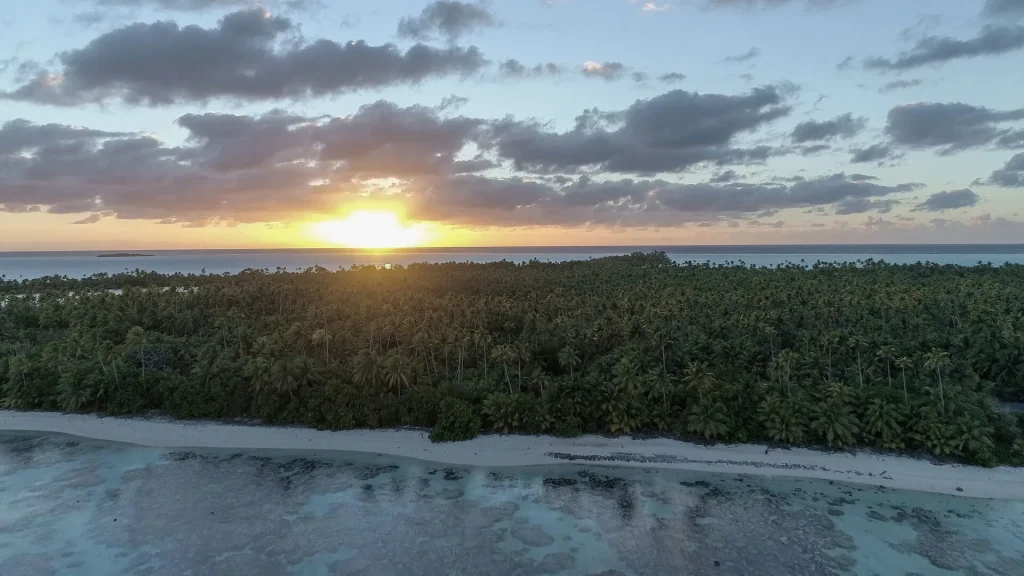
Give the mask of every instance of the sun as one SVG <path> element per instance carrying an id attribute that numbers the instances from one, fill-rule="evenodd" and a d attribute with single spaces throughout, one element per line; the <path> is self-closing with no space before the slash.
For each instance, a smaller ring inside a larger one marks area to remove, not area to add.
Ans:
<path id="1" fill-rule="evenodd" d="M 322 239 L 330 243 L 351 248 L 379 249 L 413 247 L 421 245 L 426 240 L 426 231 L 422 225 L 405 226 L 397 214 L 385 211 L 370 211 L 361 210 L 352 213 L 344 219 L 320 222 L 314 225 L 314 233 Z"/>

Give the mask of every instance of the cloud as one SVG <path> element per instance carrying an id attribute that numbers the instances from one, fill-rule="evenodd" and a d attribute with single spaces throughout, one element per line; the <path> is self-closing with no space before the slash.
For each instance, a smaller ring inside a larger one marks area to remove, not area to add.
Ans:
<path id="1" fill-rule="evenodd" d="M 887 144 L 875 144 L 865 148 L 853 149 L 853 155 L 850 161 L 852 163 L 858 163 L 879 162 L 896 158 L 898 155 Z"/>
<path id="2" fill-rule="evenodd" d="M 177 11 L 200 11 L 204 10 L 228 8 L 253 5 L 250 0 L 92 0 L 96 5 L 108 7 L 154 8 Z"/>
<path id="3" fill-rule="evenodd" d="M 894 58 L 877 57 L 865 59 L 863 64 L 866 69 L 889 71 L 903 71 L 931 65 L 938 65 L 954 60 L 1004 54 L 1024 48 L 1024 26 L 1002 26 L 988 25 L 983 27 L 976 37 L 968 40 L 960 40 L 948 37 L 927 36 L 918 41 L 910 51 L 904 52 Z"/>
<path id="4" fill-rule="evenodd" d="M 653 2 L 647 1 L 649 2 L 643 2 L 641 6 L 641 11 L 649 13 L 660 12 L 666 11 L 670 9 L 671 5 L 666 3 L 660 4 Z M 635 3 L 634 0 L 630 0 L 631 3 Z"/>
<path id="5" fill-rule="evenodd" d="M 993 144 L 1006 148 L 1012 148 L 1024 141 L 1024 131 L 1000 128 L 998 124 L 1024 120 L 1024 108 L 1014 110 L 1002 111 L 960 103 L 915 103 L 892 108 L 888 113 L 885 133 L 894 144 L 909 148 L 923 149 L 928 148 L 940 148 L 939 154 L 950 154 L 963 150 Z"/>
<path id="6" fill-rule="evenodd" d="M 664 83 L 669 84 L 673 84 L 684 81 L 687 77 L 683 74 L 674 72 L 672 73 L 667 73 L 659 76 L 659 80 Z"/>
<path id="7" fill-rule="evenodd" d="M 813 121 L 806 121 L 797 125 L 792 132 L 791 137 L 794 142 L 801 143 L 816 141 L 827 141 L 838 138 L 843 139 L 852 138 L 864 130 L 867 122 L 866 118 L 860 117 L 855 118 L 849 112 L 829 120 L 821 122 Z"/>
<path id="8" fill-rule="evenodd" d="M 836 69 L 840 71 L 847 70 L 851 68 L 854 62 L 854 57 L 848 56 L 845 58 L 836 65 Z"/>
<path id="9" fill-rule="evenodd" d="M 171 21 L 131 25 L 103 34 L 82 48 L 62 53 L 59 58 L 63 68 L 56 74 L 42 74 L 11 92 L 0 92 L 0 98 L 67 106 L 118 98 L 130 104 L 167 105 L 182 102 L 202 102 L 219 97 L 249 101 L 337 94 L 401 84 L 414 84 L 434 77 L 474 75 L 488 63 L 476 48 L 449 47 L 441 50 L 418 43 L 404 52 L 390 44 L 373 46 L 361 41 L 339 44 L 325 38 L 311 43 L 278 43 L 282 34 L 296 32 L 291 19 L 270 15 L 259 8 L 229 13 L 213 28 L 207 29 L 194 25 L 181 26 Z"/>
<path id="10" fill-rule="evenodd" d="M 709 8 L 727 8 L 760 9 L 778 8 L 790 4 L 803 4 L 809 9 L 820 9 L 836 7 L 850 2 L 854 0 L 706 0 L 706 6 Z"/>
<path id="11" fill-rule="evenodd" d="M 98 213 L 93 213 L 88 216 L 79 220 L 73 221 L 72 224 L 81 225 L 98 223 L 101 220 L 102 216 Z"/>
<path id="12" fill-rule="evenodd" d="M 993 172 L 985 183 L 1001 187 L 1014 188 L 1024 188 L 1024 153 L 1019 153 L 1014 156 L 1001 168 Z"/>
<path id="13" fill-rule="evenodd" d="M 883 186 L 871 183 L 849 181 L 843 174 L 798 182 L 790 185 L 736 183 L 724 184 L 682 184 L 656 180 L 598 180 L 583 176 L 558 186 L 521 178 L 490 178 L 482 176 L 459 176 L 438 180 L 411 195 L 409 216 L 415 219 L 470 226 L 605 225 L 640 227 L 694 224 L 722 218 L 769 217 L 784 209 L 828 206 L 861 199 L 877 202 L 873 208 L 884 210 L 891 195 L 913 190 L 916 185 Z"/>
<path id="14" fill-rule="evenodd" d="M 913 211 L 943 212 L 948 210 L 952 210 L 976 206 L 980 200 L 980 196 L 968 188 L 959 190 L 939 192 L 931 195 L 926 200 L 915 207 Z"/>
<path id="15" fill-rule="evenodd" d="M 38 125 L 18 119 L 0 127 L 0 203 L 9 211 L 11 206 L 47 205 L 53 213 L 109 212 L 119 218 L 172 219 L 183 222 L 219 220 L 251 222 L 288 220 L 316 213 L 331 213 L 341 199 L 364 190 L 360 182 L 377 177 L 410 180 L 436 178 L 489 169 L 495 165 L 486 158 L 459 155 L 477 136 L 483 120 L 441 116 L 442 107 L 413 106 L 404 108 L 383 101 L 363 106 L 351 116 L 308 118 L 277 110 L 258 116 L 210 113 L 182 115 L 177 123 L 190 134 L 183 146 L 168 146 L 152 137 L 54 125 Z"/>
<path id="16" fill-rule="evenodd" d="M 715 184 L 719 184 L 731 182 L 735 181 L 739 179 L 739 174 L 734 170 L 730 169 L 719 173 L 713 176 L 708 182 Z"/>
<path id="17" fill-rule="evenodd" d="M 767 85 L 742 95 L 705 94 L 675 90 L 650 99 L 639 100 L 625 110 L 610 112 L 589 110 L 577 118 L 576 128 L 567 132 L 551 132 L 535 122 L 504 120 L 492 124 L 486 145 L 496 151 L 501 158 L 511 160 L 518 170 L 539 173 L 573 172 L 586 168 L 622 173 L 640 173 L 677 172 L 705 162 L 721 165 L 763 161 L 773 152 L 770 147 L 739 148 L 735 146 L 735 139 L 789 114 L 791 109 L 778 89 Z"/>
<path id="18" fill-rule="evenodd" d="M 909 79 L 907 80 L 897 80 L 889 82 L 879 88 L 879 93 L 886 94 L 899 90 L 907 89 L 921 85 L 923 82 L 918 79 Z"/>
<path id="19" fill-rule="evenodd" d="M 744 63 L 757 58 L 760 57 L 761 53 L 760 49 L 756 47 L 753 47 L 746 52 L 742 54 L 729 56 L 723 59 L 724 61 L 734 63 Z"/>
<path id="20" fill-rule="evenodd" d="M 835 215 L 843 215 L 860 214 L 870 212 L 875 212 L 881 214 L 889 213 L 900 202 L 892 199 L 876 200 L 868 198 L 847 198 L 835 203 L 834 210 Z"/>
<path id="21" fill-rule="evenodd" d="M 549 76 L 551 77 L 563 75 L 565 71 L 561 65 L 551 62 L 530 66 L 526 66 L 516 59 L 510 59 L 502 62 L 499 65 L 498 71 L 501 76 L 512 79 L 533 78 Z"/>
<path id="22" fill-rule="evenodd" d="M 1021 18 L 1024 17 L 1024 0 L 986 0 L 982 13 L 984 16 L 995 19 Z"/>
<path id="23" fill-rule="evenodd" d="M 610 62 L 600 63 L 593 61 L 583 63 L 582 70 L 583 77 L 594 78 L 599 78 L 608 81 L 613 81 L 622 77 L 627 70 L 626 66 L 620 62 Z"/>
<path id="24" fill-rule="evenodd" d="M 862 174 L 857 173 L 849 174 L 849 179 L 853 181 L 875 181 L 879 180 L 878 178 L 873 176 Z"/>
<path id="25" fill-rule="evenodd" d="M 399 37 L 421 41 L 430 39 L 436 36 L 440 36 L 453 43 L 464 35 L 482 28 L 497 26 L 498 22 L 487 8 L 482 4 L 462 2 L 455 0 L 436 0 L 425 7 L 418 16 L 402 18 L 398 25 L 397 33 Z"/>

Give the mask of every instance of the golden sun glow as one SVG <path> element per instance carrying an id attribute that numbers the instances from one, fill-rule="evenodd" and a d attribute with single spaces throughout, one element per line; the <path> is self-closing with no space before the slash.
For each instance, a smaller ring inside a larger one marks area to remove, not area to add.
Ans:
<path id="1" fill-rule="evenodd" d="M 314 224 L 314 235 L 330 243 L 350 248 L 379 249 L 412 247 L 421 245 L 427 240 L 427 231 L 424 225 L 420 224 L 410 226 L 404 224 L 395 212 L 360 210 L 352 213 L 344 219 L 327 221 Z"/>

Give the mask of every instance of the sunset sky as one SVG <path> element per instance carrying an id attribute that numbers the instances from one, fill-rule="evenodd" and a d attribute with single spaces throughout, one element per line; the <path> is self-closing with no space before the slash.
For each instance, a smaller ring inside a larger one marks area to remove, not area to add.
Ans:
<path id="1" fill-rule="evenodd" d="M 0 250 L 341 246 L 382 246 L 1024 242 L 1024 0 L 491 0 L 480 3 L 448 1 L 194 0 L 38 0 L 0 4 Z"/>

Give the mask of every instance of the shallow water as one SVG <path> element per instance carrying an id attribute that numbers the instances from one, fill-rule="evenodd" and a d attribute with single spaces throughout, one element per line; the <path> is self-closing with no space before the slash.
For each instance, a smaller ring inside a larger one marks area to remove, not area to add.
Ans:
<path id="1" fill-rule="evenodd" d="M 210 574 L 395 575 L 687 574 L 744 575 L 917 574 L 1024 575 L 1024 502 L 981 500 L 871 488 L 824 481 L 589 467 L 571 465 L 514 469 L 462 469 L 397 458 L 339 454 L 328 459 L 301 458 L 293 454 L 174 451 L 92 441 L 56 435 L 0 435 L 0 575 Z"/>

